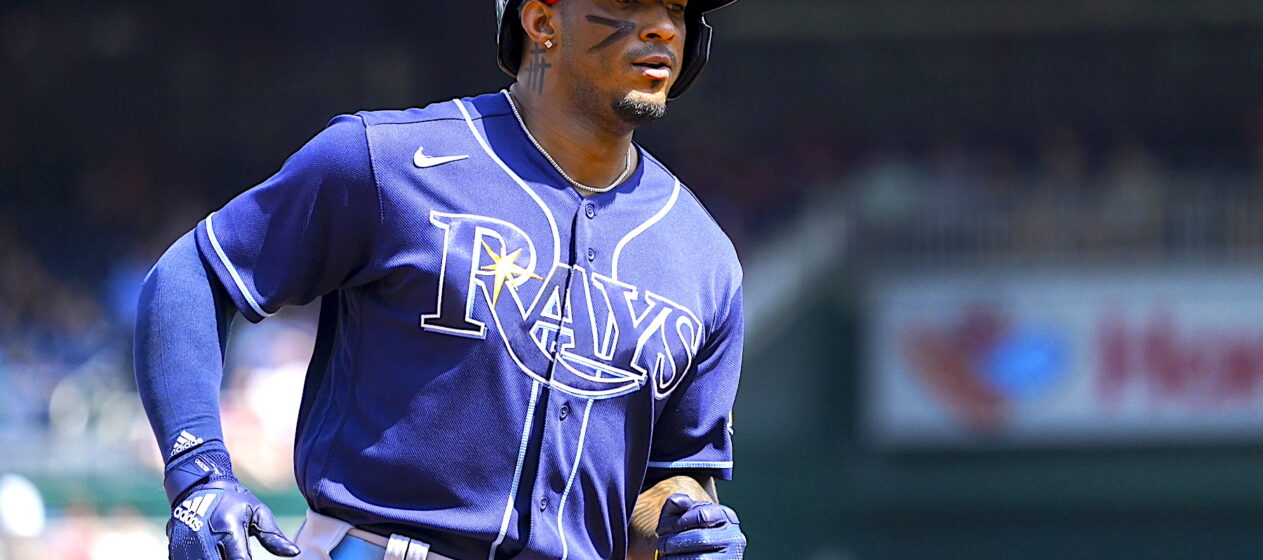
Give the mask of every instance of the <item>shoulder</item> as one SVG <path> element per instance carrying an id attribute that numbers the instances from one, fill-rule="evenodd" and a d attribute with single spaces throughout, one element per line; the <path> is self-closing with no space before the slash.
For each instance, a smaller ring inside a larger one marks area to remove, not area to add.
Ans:
<path id="1" fill-rule="evenodd" d="M 434 102 L 422 107 L 384 110 L 367 110 L 335 116 L 317 138 L 315 150 L 346 163 L 354 163 L 357 170 L 368 170 L 380 188 L 388 189 L 411 184 L 409 180 L 401 181 L 392 180 L 413 171 L 414 155 L 423 147 L 429 153 L 469 153 L 471 149 L 469 132 L 475 121 L 498 114 L 498 93 Z"/>
<path id="2" fill-rule="evenodd" d="M 363 180 L 370 175 L 368 145 L 363 122 L 357 115 L 340 115 L 330 120 L 327 125 L 289 158 L 282 169 L 282 175 L 296 177 L 307 177 L 348 182 Z"/>
<path id="3" fill-rule="evenodd" d="M 357 112 L 353 116 L 361 119 L 365 127 L 420 126 L 455 121 L 477 120 L 487 116 L 493 116 L 501 113 L 498 100 L 501 96 L 497 93 L 434 102 L 423 107 L 394 110 L 369 110 Z"/>
<path id="4" fill-rule="evenodd" d="M 336 117 L 329 125 L 335 127 L 356 125 L 379 179 L 394 173 L 411 173 L 416 152 L 423 148 L 427 154 L 467 154 L 478 148 L 470 131 L 483 128 L 481 119 L 497 116 L 505 103 L 499 94 L 488 94 L 475 97 L 460 98 L 432 103 L 424 107 L 396 110 L 374 110 Z"/>
<path id="5" fill-rule="evenodd" d="M 736 289 L 741 284 L 743 273 L 738 254 L 730 238 L 722 227 L 692 190 L 659 160 L 647 151 L 642 149 L 645 159 L 645 164 L 662 177 L 662 182 L 671 188 L 671 210 L 663 219 L 680 239 L 688 239 L 689 252 L 703 256 L 715 266 L 714 272 L 725 277 L 725 283 L 730 284 L 729 289 Z"/>

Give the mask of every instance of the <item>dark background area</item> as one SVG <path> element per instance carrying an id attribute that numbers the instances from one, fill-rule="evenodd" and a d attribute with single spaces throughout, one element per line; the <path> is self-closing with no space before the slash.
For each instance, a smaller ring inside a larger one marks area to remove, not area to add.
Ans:
<path id="1" fill-rule="evenodd" d="M 740 512 L 754 558 L 856 559 L 1051 558 L 1257 558 L 1263 551 L 1263 404 L 1249 401 L 1236 437 L 1033 442 L 977 433 L 964 446 L 886 447 L 865 427 L 866 381 L 889 356 L 873 355 L 869 296 L 882 275 L 928 277 L 985 267 L 999 275 L 1022 273 L 1033 264 L 1060 270 L 1117 263 L 1161 277 L 1168 266 L 1259 265 L 1263 242 L 1263 5 L 1249 2 L 747 1 L 715 14 L 714 60 L 692 91 L 636 138 L 686 180 L 737 243 L 752 289 L 751 342 L 737 409 L 738 477 L 720 492 Z M 165 246 L 236 194 L 265 178 L 334 115 L 366 109 L 411 107 L 496 90 L 509 83 L 496 67 L 492 2 L 10 2 L 0 3 L 0 390 L 0 470 L 31 478 L 42 493 L 50 521 L 41 537 L 0 534 L 0 558 L 81 558 L 112 527 L 127 527 L 152 545 L 164 510 L 152 446 L 131 386 L 130 332 L 136 285 Z M 277 511 L 292 518 L 304 511 L 281 462 L 279 483 L 259 485 Z M 279 338 L 261 335 L 233 343 L 248 350 L 241 363 L 262 363 Z M 251 369 L 229 370 L 226 403 L 247 402 Z M 310 309 L 286 318 L 301 333 Z"/>

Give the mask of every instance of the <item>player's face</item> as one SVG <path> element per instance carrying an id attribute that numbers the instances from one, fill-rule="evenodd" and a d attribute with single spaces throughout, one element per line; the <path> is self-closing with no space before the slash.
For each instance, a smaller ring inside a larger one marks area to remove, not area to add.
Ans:
<path id="1" fill-rule="evenodd" d="M 681 66 L 685 41 L 687 0 L 566 0 L 563 14 L 565 29 L 562 45 L 562 60 L 583 102 L 614 109 L 616 115 L 629 124 L 640 125 L 660 117 L 665 113 L 668 92 L 677 79 Z"/>

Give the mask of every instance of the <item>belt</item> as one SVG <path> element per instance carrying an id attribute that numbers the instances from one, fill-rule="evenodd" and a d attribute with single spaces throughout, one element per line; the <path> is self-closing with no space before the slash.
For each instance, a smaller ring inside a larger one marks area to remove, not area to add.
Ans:
<path id="1" fill-rule="evenodd" d="M 350 528 L 340 544 L 332 550 L 331 560 L 454 560 L 429 550 L 429 545 L 402 535 L 393 535 L 389 538 L 356 528 Z"/>
<path id="2" fill-rule="evenodd" d="M 303 525 L 297 533 L 297 543 L 302 551 L 297 560 L 455 560 L 449 557 L 430 551 L 426 543 L 398 534 L 388 537 L 356 528 L 341 520 L 319 514 L 309 510 Z"/>

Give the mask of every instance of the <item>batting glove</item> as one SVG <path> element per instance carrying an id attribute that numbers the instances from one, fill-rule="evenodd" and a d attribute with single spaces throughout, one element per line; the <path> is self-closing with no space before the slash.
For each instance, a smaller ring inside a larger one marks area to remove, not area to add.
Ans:
<path id="1" fill-rule="evenodd" d="M 658 539 L 656 547 L 656 557 L 660 560 L 741 560 L 747 542 L 746 538 L 740 529 L 738 517 L 732 509 L 722 505 L 703 501 L 695 501 L 683 494 L 676 494 L 667 499 L 663 507 L 657 528 Z"/>
<path id="2" fill-rule="evenodd" d="M 249 537 L 257 538 L 266 551 L 278 556 L 291 557 L 299 555 L 300 549 L 280 531 L 270 510 L 232 476 L 225 452 L 193 457 L 169 468 L 165 482 L 169 497 L 173 496 L 173 514 L 167 525 L 169 544 L 169 559 L 174 560 L 250 560 Z"/>

